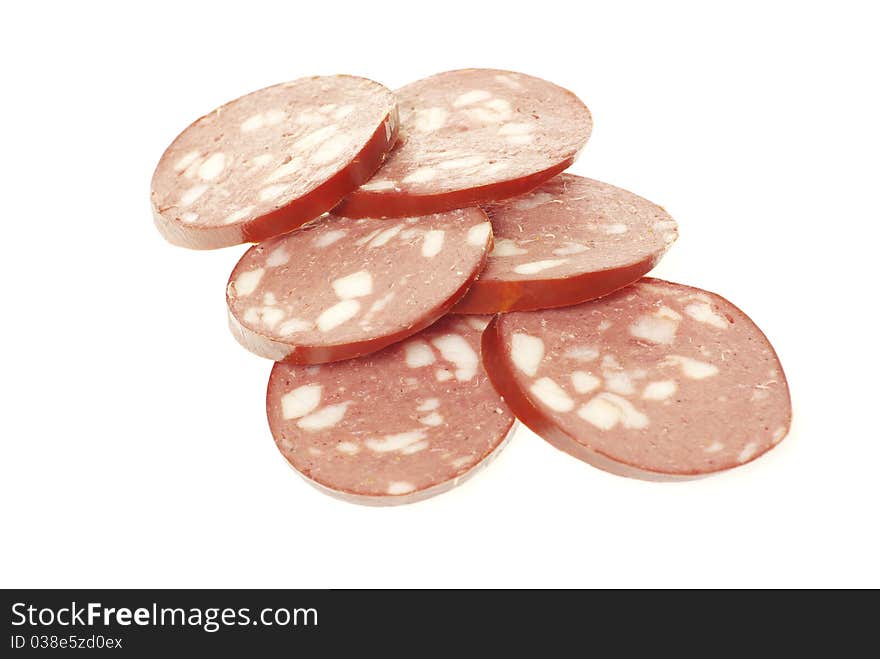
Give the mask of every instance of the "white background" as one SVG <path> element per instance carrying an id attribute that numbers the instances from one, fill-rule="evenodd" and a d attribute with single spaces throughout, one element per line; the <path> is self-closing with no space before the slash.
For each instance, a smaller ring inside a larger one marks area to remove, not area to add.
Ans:
<path id="1" fill-rule="evenodd" d="M 2 455 L 0 459 L 0 587 L 715 586 L 880 586 L 877 288 L 878 186 L 880 179 L 877 20 L 866 12 L 871 3 L 736 3 L 729 12 L 694 4 L 453 2 L 249 3 L 226 7 L 220 3 L 56 3 L 20 3 L 6 10 L 3 23 L 2 180 Z M 614 477 L 573 460 L 522 429 L 495 464 L 457 490 L 420 504 L 390 509 L 364 508 L 325 497 L 295 475 L 274 447 L 264 416 L 264 392 L 270 364 L 241 350 L 226 330 L 223 286 L 243 247 L 196 253 L 165 244 L 152 225 L 148 196 L 151 173 L 166 144 L 190 121 L 230 98 L 269 84 L 311 74 L 354 73 L 394 87 L 442 70 L 472 66 L 507 68 L 547 78 L 578 93 L 594 112 L 594 135 L 572 171 L 628 188 L 665 206 L 680 223 L 682 237 L 654 274 L 721 293 L 750 314 L 774 342 L 790 380 L 796 417 L 793 432 L 776 450 L 747 467 L 696 482 L 659 485 Z"/>

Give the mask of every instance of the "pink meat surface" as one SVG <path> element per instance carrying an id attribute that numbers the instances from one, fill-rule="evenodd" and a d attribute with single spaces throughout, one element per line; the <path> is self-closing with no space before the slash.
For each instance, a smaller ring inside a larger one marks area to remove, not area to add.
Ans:
<path id="1" fill-rule="evenodd" d="M 247 251 L 233 270 L 226 290 L 232 330 L 240 342 L 255 353 L 274 360 L 289 360 L 298 363 L 321 363 L 367 354 L 409 336 L 437 320 L 462 296 L 484 266 L 492 240 L 490 224 L 482 211 L 473 207 L 428 216 L 389 221 L 328 216 L 297 231 L 259 244 Z"/>
<path id="2" fill-rule="evenodd" d="M 486 267 L 467 295 L 456 308 L 457 312 L 490 313 L 574 305 L 606 294 L 633 282 L 653 268 L 677 237 L 677 224 L 664 209 L 632 193 L 605 183 L 569 174 L 561 174 L 525 195 L 483 206 L 493 225 L 494 247 Z"/>
<path id="3" fill-rule="evenodd" d="M 490 384 L 480 362 L 480 336 L 489 319 L 473 316 L 448 316 L 410 339 L 369 356 L 326 365 L 307 367 L 276 363 L 268 385 L 267 410 L 271 431 L 282 454 L 298 472 L 329 493 L 361 503 L 384 504 L 404 503 L 421 499 L 454 486 L 497 453 L 508 437 L 514 418 Z"/>
<path id="4" fill-rule="evenodd" d="M 397 108 L 392 92 L 374 81 L 350 76 L 309 77 L 262 89 L 227 103 L 188 126 L 165 151 L 153 175 L 151 199 L 157 226 L 170 241 L 189 247 L 209 248 L 257 240 L 288 231 L 332 208 L 340 199 L 370 177 L 383 161 L 397 136 Z"/>
<path id="5" fill-rule="evenodd" d="M 735 467 L 762 455 L 785 437 L 791 422 L 791 404 L 785 376 L 775 351 L 761 331 L 742 311 L 717 295 L 694 288 L 646 278 L 607 297 L 572 307 L 539 312 L 519 312 L 498 316 L 483 342 L 484 358 L 493 382 L 519 418 L 554 445 L 597 465 L 631 475 L 697 475 Z"/>
<path id="6" fill-rule="evenodd" d="M 401 116 L 401 139 L 380 171 L 343 203 L 343 212 L 356 216 L 375 214 L 397 215 L 400 211 L 413 210 L 427 212 L 512 196 L 526 191 L 570 165 L 590 136 L 592 122 L 589 110 L 574 94 L 549 82 L 519 73 L 488 69 L 467 69 L 442 73 L 417 81 L 396 91 Z"/>

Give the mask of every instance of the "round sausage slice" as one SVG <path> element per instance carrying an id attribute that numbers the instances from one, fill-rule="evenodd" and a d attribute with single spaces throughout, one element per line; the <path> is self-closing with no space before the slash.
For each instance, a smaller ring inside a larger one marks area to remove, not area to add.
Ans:
<path id="1" fill-rule="evenodd" d="M 386 505 L 415 502 L 452 488 L 489 463 L 509 439 L 514 418 L 490 384 L 479 359 L 481 333 L 488 319 L 475 316 L 448 316 L 409 340 L 363 358 L 319 366 L 304 367 L 277 362 L 270 376 L 267 397 L 267 411 L 270 428 L 281 454 L 306 480 L 332 496 L 363 504 Z"/>
<path id="2" fill-rule="evenodd" d="M 569 167 L 590 136 L 592 122 L 589 110 L 574 94 L 549 82 L 519 73 L 487 69 L 468 69 L 442 73 L 405 86 L 396 92 L 401 115 L 401 140 L 379 172 L 343 202 L 339 212 L 354 217 L 395 217 L 433 212 L 506 198 L 525 192 Z"/>
<path id="3" fill-rule="evenodd" d="M 786 437 L 791 421 L 791 404 L 785 376 L 777 356 L 764 334 L 742 311 L 720 296 L 690 287 L 654 279 L 645 279 L 601 299 L 567 308 L 536 312 L 518 312 L 497 316 L 483 336 L 483 360 L 493 384 L 520 420 L 554 446 L 595 466 L 621 475 L 659 480 L 693 477 L 736 467 L 760 456 Z"/>
<path id="4" fill-rule="evenodd" d="M 397 138 L 397 111 L 393 92 L 373 81 L 349 75 L 305 78 L 259 90 L 225 104 L 191 124 L 171 144 L 160 159 L 152 179 L 151 198 L 156 226 L 165 238 L 174 244 L 197 249 L 209 249 L 249 242 L 257 242 L 291 230 L 323 214 L 370 177 L 377 170 Z"/>
<path id="5" fill-rule="evenodd" d="M 491 226 L 482 210 L 471 208 L 414 218 L 386 221 L 327 216 L 292 233 L 269 240 L 249 249 L 234 268 L 226 289 L 231 330 L 242 345 L 258 355 L 278 361 L 311 364 L 347 359 L 373 352 L 418 332 L 440 318 L 461 298 L 484 266 L 492 242 Z"/>
<path id="6" fill-rule="evenodd" d="M 492 313 L 569 306 L 602 296 L 637 280 L 653 268 L 677 237 L 677 225 L 664 209 L 632 193 L 601 182 L 563 173 L 523 196 L 482 207 L 492 221 L 495 244 L 485 269 L 454 311 L 461 313 Z"/>

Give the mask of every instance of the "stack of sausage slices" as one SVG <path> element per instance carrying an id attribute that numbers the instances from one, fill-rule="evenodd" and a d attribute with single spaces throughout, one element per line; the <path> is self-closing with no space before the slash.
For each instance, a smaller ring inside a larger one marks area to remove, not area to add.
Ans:
<path id="1" fill-rule="evenodd" d="M 163 153 L 152 179 L 151 201 L 157 228 L 170 243 L 200 250 L 255 242 L 232 270 L 226 290 L 231 332 L 246 350 L 276 362 L 268 382 L 267 415 L 277 447 L 293 468 L 325 493 L 363 504 L 394 504 L 416 501 L 452 488 L 488 464 L 510 439 L 516 418 L 556 447 L 599 468 L 622 475 L 659 480 L 690 478 L 735 467 L 761 456 L 787 435 L 791 417 L 790 397 L 780 362 L 764 334 L 742 311 L 718 295 L 688 286 L 645 277 L 676 239 L 678 226 L 662 207 L 610 184 L 565 173 L 592 132 L 591 112 L 575 94 L 548 82 L 516 72 L 472 68 L 442 73 L 392 91 L 371 80 L 348 76 L 305 78 L 259 90 L 223 105 L 186 128 Z"/>

